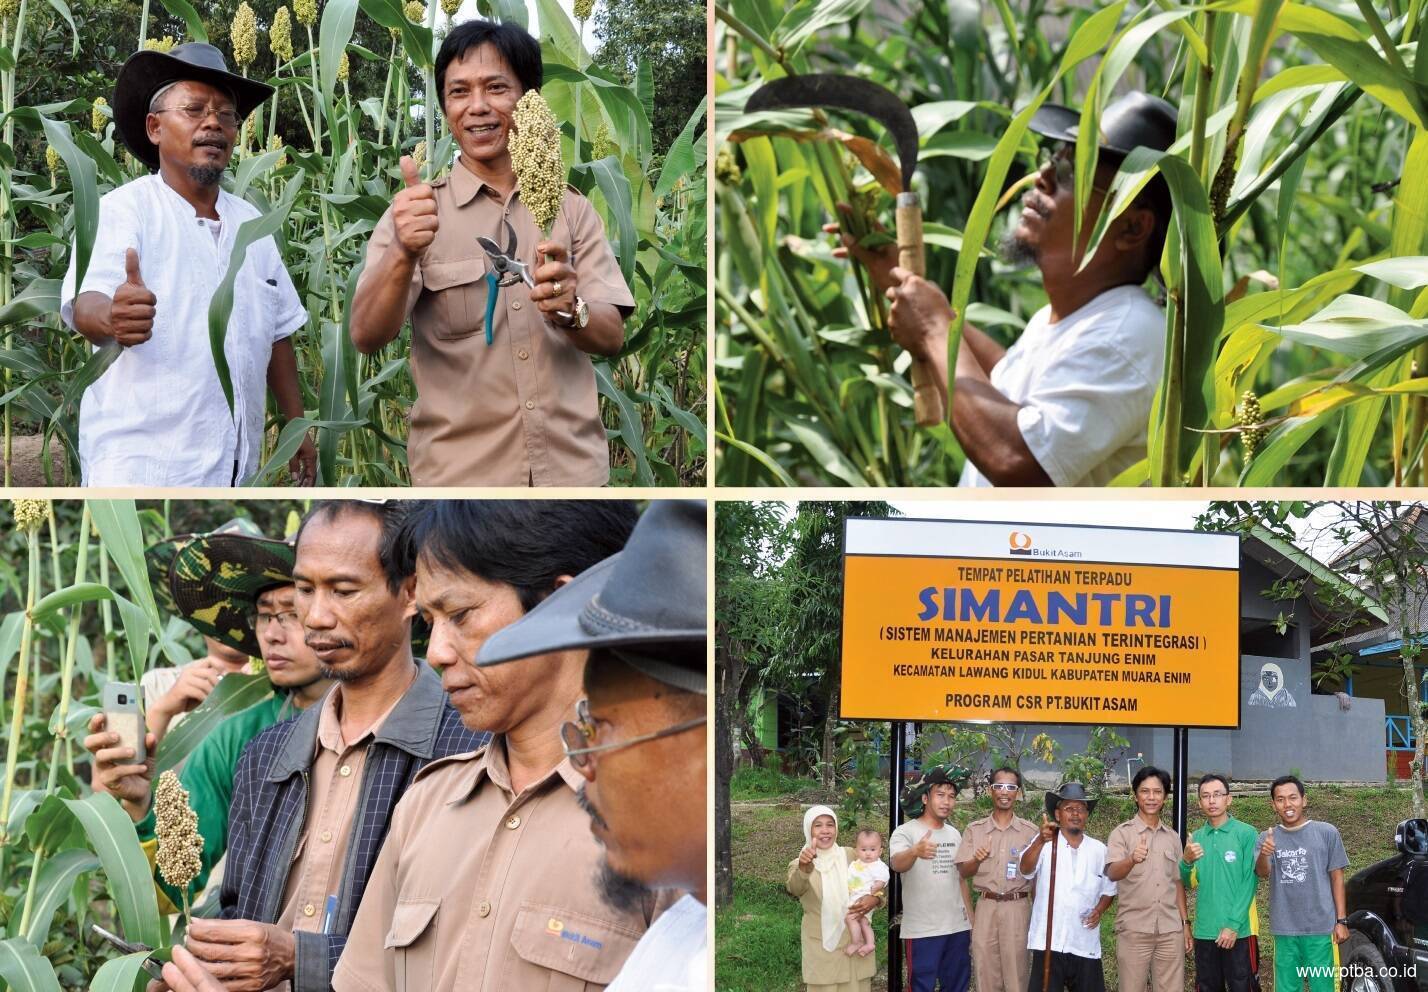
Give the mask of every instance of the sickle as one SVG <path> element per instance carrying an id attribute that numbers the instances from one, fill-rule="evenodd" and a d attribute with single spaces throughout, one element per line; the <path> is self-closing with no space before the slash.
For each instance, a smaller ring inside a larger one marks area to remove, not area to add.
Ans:
<path id="1" fill-rule="evenodd" d="M 880 122 L 890 134 L 898 150 L 903 190 L 896 198 L 895 215 L 900 267 L 920 277 L 926 273 L 921 210 L 917 194 L 910 190 L 918 154 L 918 136 L 915 120 L 905 103 L 887 88 L 864 79 L 838 74 L 809 74 L 781 78 L 767 83 L 754 92 L 746 102 L 745 111 L 810 107 L 823 108 L 833 107 L 866 115 Z M 916 421 L 919 426 L 933 426 L 945 422 L 945 412 L 933 369 L 928 361 L 914 360 L 912 370 Z"/>

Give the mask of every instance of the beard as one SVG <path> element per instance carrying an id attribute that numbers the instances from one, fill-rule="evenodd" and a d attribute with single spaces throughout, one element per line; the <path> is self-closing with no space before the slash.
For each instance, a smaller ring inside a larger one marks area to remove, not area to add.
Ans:
<path id="1" fill-rule="evenodd" d="M 619 911 L 633 911 L 639 907 L 650 889 L 637 879 L 619 872 L 610 865 L 606 854 L 601 860 L 596 870 L 594 880 L 602 900 L 613 909 Z M 596 825 L 608 830 L 608 824 L 588 800 L 584 786 L 576 794 L 577 803 Z"/>
<path id="2" fill-rule="evenodd" d="M 220 182 L 225 170 L 216 166 L 189 166 L 188 175 L 197 185 L 206 187 L 216 185 Z"/>
<path id="3" fill-rule="evenodd" d="M 999 241 L 997 249 L 999 258 L 1006 264 L 1015 268 L 1024 268 L 1036 265 L 1039 260 L 1039 249 L 1024 238 L 1017 236 L 1017 225 L 1014 221 Z"/>

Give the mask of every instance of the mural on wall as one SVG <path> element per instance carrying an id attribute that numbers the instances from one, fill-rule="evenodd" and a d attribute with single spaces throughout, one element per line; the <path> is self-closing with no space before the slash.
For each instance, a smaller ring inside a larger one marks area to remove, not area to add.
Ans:
<path id="1" fill-rule="evenodd" d="M 1274 709 L 1279 708 L 1296 708 L 1297 704 L 1293 696 L 1286 687 L 1283 672 L 1279 665 L 1269 661 L 1263 665 L 1260 672 L 1258 684 L 1247 701 L 1248 705 Z"/>

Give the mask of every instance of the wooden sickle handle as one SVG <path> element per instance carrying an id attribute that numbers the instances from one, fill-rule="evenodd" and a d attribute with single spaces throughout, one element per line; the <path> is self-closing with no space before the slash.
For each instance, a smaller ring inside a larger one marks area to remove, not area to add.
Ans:
<path id="1" fill-rule="evenodd" d="M 921 277 L 925 275 L 925 258 L 921 207 L 915 192 L 902 192 L 896 198 L 895 216 L 899 261 L 900 267 Z M 912 366 L 912 377 L 916 423 L 922 427 L 934 426 L 945 421 L 945 415 L 933 365 L 925 360 L 915 359 Z"/>

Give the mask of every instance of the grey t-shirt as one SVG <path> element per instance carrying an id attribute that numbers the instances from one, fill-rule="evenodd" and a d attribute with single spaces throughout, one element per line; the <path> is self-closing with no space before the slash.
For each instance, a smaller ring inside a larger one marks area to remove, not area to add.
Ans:
<path id="1" fill-rule="evenodd" d="M 1326 935 L 1332 933 L 1336 918 L 1329 871 L 1346 868 L 1349 863 L 1338 829 L 1322 821 L 1308 820 L 1299 829 L 1291 831 L 1277 825 L 1273 828 L 1275 849 L 1269 866 L 1271 933 L 1280 936 Z M 1256 860 L 1260 848 L 1270 831 L 1261 832 L 1256 847 Z"/>
<path id="2" fill-rule="evenodd" d="M 960 832 L 948 822 L 940 830 L 932 831 L 932 839 L 937 846 L 933 859 L 917 859 L 907 871 L 902 873 L 902 907 L 901 936 L 910 939 L 954 934 L 971 929 L 962 897 L 960 874 L 954 870 L 954 859 L 961 842 Z M 914 819 L 898 827 L 889 838 L 889 857 L 913 848 L 930 829 Z"/>

